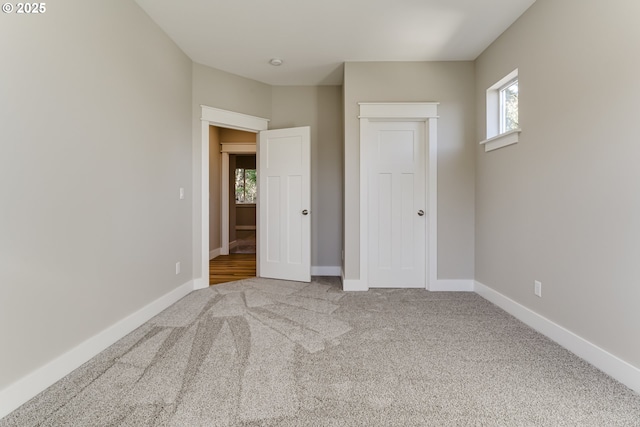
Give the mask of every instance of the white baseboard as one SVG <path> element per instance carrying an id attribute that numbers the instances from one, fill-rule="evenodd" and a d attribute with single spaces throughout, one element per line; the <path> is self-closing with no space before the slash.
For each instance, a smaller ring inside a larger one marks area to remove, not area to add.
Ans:
<path id="1" fill-rule="evenodd" d="M 343 287 L 343 291 L 349 292 L 362 291 L 368 291 L 369 287 L 361 281 L 359 280 L 354 280 L 342 279 Z"/>
<path id="2" fill-rule="evenodd" d="M 521 321 L 554 341 L 573 353 L 607 374 L 636 392 L 640 394 L 640 369 L 626 362 L 603 349 L 513 300 L 481 283 L 475 280 L 474 289 L 476 293 L 501 308 Z"/>
<path id="3" fill-rule="evenodd" d="M 209 258 L 210 260 L 215 258 L 221 255 L 221 248 L 217 248 L 215 249 L 210 251 L 209 256 Z"/>
<path id="4" fill-rule="evenodd" d="M 314 276 L 341 276 L 341 266 L 311 266 L 311 275 Z"/>
<path id="5" fill-rule="evenodd" d="M 431 284 L 428 291 L 441 292 L 474 292 L 474 281 L 471 279 L 467 280 L 457 279 L 438 279 L 435 284 Z"/>
<path id="6" fill-rule="evenodd" d="M 343 291 L 348 292 L 365 291 L 370 290 L 366 283 L 358 279 L 354 280 L 349 279 L 345 279 L 344 275 L 344 271 L 341 267 L 340 275 L 343 286 Z"/>
<path id="7" fill-rule="evenodd" d="M 202 278 L 198 278 L 193 280 L 193 290 L 196 290 L 208 288 L 210 285 L 210 277 L 206 276 L 208 277 Z"/>
<path id="8" fill-rule="evenodd" d="M 256 225 L 236 225 L 235 228 L 235 230 L 243 231 L 246 230 L 250 231 L 258 229 L 256 227 Z"/>
<path id="9" fill-rule="evenodd" d="M 53 360 L 0 391 L 0 418 L 4 417 L 35 396 L 83 364 L 114 343 L 128 334 L 174 303 L 190 293 L 194 287 L 193 281 L 189 281 L 145 306 L 136 312 L 128 316 L 90 338 Z"/>
<path id="10" fill-rule="evenodd" d="M 474 281 L 470 279 L 466 280 L 444 280 L 438 279 L 435 284 L 430 286 L 429 291 L 444 292 L 474 292 Z M 352 280 L 348 280 L 344 279 L 344 273 L 342 270 L 340 274 L 342 279 L 344 291 L 365 291 L 369 290 L 369 286 L 365 283 L 358 279 Z"/>

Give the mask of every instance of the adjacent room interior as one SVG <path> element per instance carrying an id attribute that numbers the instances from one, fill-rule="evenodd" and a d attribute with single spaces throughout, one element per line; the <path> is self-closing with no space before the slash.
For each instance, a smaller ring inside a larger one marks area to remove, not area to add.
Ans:
<path id="1" fill-rule="evenodd" d="M 256 133 L 215 126 L 209 126 L 209 180 L 210 190 L 209 227 L 209 255 L 210 285 L 248 278 L 256 276 L 256 235 L 257 170 L 255 150 Z M 227 171 L 226 180 L 222 174 Z"/>

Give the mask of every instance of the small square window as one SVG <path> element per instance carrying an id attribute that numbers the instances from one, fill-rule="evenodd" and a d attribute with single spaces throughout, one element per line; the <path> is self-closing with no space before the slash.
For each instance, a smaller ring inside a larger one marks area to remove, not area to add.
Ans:
<path id="1" fill-rule="evenodd" d="M 486 94 L 486 139 L 479 143 L 485 146 L 485 151 L 489 151 L 517 143 L 519 139 L 520 128 L 519 121 L 519 107 L 518 102 L 519 91 L 518 68 L 487 89 Z"/>

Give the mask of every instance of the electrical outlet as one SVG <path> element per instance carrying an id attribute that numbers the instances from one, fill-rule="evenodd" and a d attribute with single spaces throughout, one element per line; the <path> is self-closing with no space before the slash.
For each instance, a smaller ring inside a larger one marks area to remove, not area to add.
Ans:
<path id="1" fill-rule="evenodd" d="M 179 188 L 179 199 L 183 200 L 185 197 L 185 192 L 184 188 Z"/>
<path id="2" fill-rule="evenodd" d="M 542 297 L 542 285 L 540 281 L 535 280 L 534 283 L 534 294 L 539 297 Z"/>
<path id="3" fill-rule="evenodd" d="M 176 275 L 180 274 L 181 268 L 181 264 L 180 262 L 176 262 L 175 267 L 175 269 Z"/>

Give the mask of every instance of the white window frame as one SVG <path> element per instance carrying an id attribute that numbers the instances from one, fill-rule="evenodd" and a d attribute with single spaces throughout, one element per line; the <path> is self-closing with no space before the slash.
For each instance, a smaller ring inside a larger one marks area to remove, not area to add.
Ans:
<path id="1" fill-rule="evenodd" d="M 517 77 L 512 79 L 503 85 L 498 89 L 499 99 L 499 104 L 500 120 L 499 124 L 500 134 L 508 132 L 515 129 L 506 129 L 506 102 L 505 93 L 506 89 L 510 87 L 519 80 Z"/>
<path id="2" fill-rule="evenodd" d="M 246 200 L 247 191 L 246 190 L 246 171 L 248 170 L 252 170 L 256 171 L 256 169 L 242 168 L 237 168 L 235 169 L 234 178 L 237 173 L 238 169 L 243 171 L 243 192 L 244 192 L 243 196 L 243 200 Z M 237 197 L 237 193 L 235 198 L 237 206 L 238 205 L 256 205 L 255 201 L 252 202 L 238 201 Z"/>
<path id="3" fill-rule="evenodd" d="M 503 119 L 503 110 L 501 104 L 501 90 L 511 84 L 518 79 L 518 69 L 515 69 L 486 90 L 486 139 L 479 143 L 485 147 L 485 152 L 491 151 L 500 148 L 517 143 L 519 140 L 519 136 L 521 129 L 519 128 L 505 132 L 501 132 Z"/>

